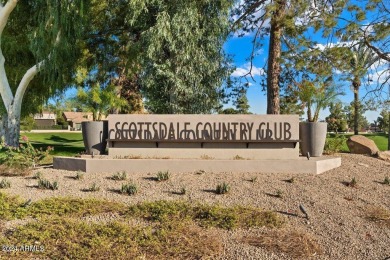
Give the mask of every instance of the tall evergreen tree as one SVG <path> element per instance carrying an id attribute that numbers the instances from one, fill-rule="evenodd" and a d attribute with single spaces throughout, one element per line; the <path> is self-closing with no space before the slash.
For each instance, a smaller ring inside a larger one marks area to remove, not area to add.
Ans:
<path id="1" fill-rule="evenodd" d="M 241 89 L 239 93 L 236 102 L 235 100 L 235 105 L 237 110 L 239 114 L 249 114 L 249 110 L 250 106 L 248 101 L 246 89 Z"/>
<path id="2" fill-rule="evenodd" d="M 343 110 L 342 104 L 341 102 L 337 102 L 335 103 L 331 103 L 329 107 L 330 114 L 327 118 L 326 116 L 326 121 L 328 124 L 328 130 L 336 132 L 343 132 L 347 131 L 347 122 L 345 113 Z"/>
<path id="3" fill-rule="evenodd" d="M 345 2 L 341 1 L 334 3 L 324 0 L 315 1 L 299 0 L 285 1 L 287 0 L 274 0 L 270 1 L 260 0 L 250 0 L 241 2 L 233 13 L 235 20 L 235 28 L 241 30 L 245 33 L 254 32 L 253 49 L 250 59 L 252 61 L 258 48 L 262 47 L 263 41 L 265 37 L 269 37 L 268 54 L 266 89 L 267 91 L 267 114 L 280 114 L 280 78 L 282 70 L 282 61 L 283 55 L 282 44 L 296 53 L 302 51 L 302 48 L 306 48 L 314 44 L 306 33 L 311 28 L 317 31 L 321 29 L 326 37 L 329 35 L 329 28 L 332 28 L 336 23 L 336 17 L 342 12 Z M 304 58 L 299 61 L 304 64 Z"/>

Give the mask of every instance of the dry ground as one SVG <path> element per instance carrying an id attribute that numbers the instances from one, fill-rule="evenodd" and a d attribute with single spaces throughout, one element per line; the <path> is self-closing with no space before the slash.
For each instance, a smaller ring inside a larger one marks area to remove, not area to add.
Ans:
<path id="1" fill-rule="evenodd" d="M 185 200 L 212 204 L 252 206 L 279 212 L 286 220 L 286 226 L 279 230 L 258 229 L 225 231 L 215 230 L 223 242 L 223 252 L 220 259 L 289 259 L 300 254 L 292 250 L 306 250 L 293 244 L 292 238 L 298 239 L 298 245 L 317 241 L 321 254 L 316 254 L 312 259 L 390 259 L 390 222 L 387 214 L 375 219 L 380 209 L 390 212 L 390 185 L 382 184 L 386 176 L 390 178 L 390 163 L 362 155 L 340 154 L 342 161 L 341 167 L 319 175 L 305 174 L 263 174 L 259 165 L 259 174 L 239 173 L 172 173 L 168 181 L 160 182 L 155 181 L 156 173 L 144 174 L 134 174 L 127 177 L 138 185 L 139 192 L 134 196 L 120 195 L 117 191 L 125 181 L 116 181 L 109 178 L 112 174 L 105 173 L 97 174 L 85 174 L 83 180 L 75 180 L 76 172 L 49 169 L 40 169 L 44 178 L 54 181 L 58 181 L 59 189 L 54 191 L 36 189 L 37 180 L 30 177 L 6 177 L 11 183 L 11 189 L 1 190 L 10 195 L 18 195 L 24 199 L 39 200 L 43 198 L 55 196 L 92 197 L 132 204 L 141 201 L 168 200 Z M 217 185 L 223 182 L 229 183 L 232 189 L 228 194 L 218 195 L 214 192 Z M 96 192 L 85 192 L 94 183 L 101 188 Z M 299 205 L 303 205 L 307 212 L 309 219 L 300 211 Z M 354 177 L 356 181 L 356 186 L 347 185 Z M 185 195 L 179 194 L 183 187 L 186 191 Z"/>

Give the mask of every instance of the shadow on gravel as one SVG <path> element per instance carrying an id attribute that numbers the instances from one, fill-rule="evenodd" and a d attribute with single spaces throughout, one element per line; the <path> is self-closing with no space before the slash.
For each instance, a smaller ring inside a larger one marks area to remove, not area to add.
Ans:
<path id="1" fill-rule="evenodd" d="M 272 197 L 277 198 L 281 198 L 281 195 L 268 193 L 265 193 L 266 195 Z"/>
<path id="2" fill-rule="evenodd" d="M 216 190 L 212 189 L 203 189 L 202 191 L 204 192 L 217 194 Z"/>
<path id="3" fill-rule="evenodd" d="M 389 187 L 389 184 L 384 182 L 385 181 L 374 181 L 372 182 L 377 183 L 383 185 L 388 185 Z M 390 258 L 388 259 L 390 260 Z"/>
<path id="4" fill-rule="evenodd" d="M 34 180 L 38 180 L 38 178 L 34 176 L 29 176 L 24 178 L 25 179 Z"/>
<path id="5" fill-rule="evenodd" d="M 307 217 L 300 216 L 296 213 L 283 211 L 275 211 L 278 213 L 289 216 L 297 217 L 301 218 L 305 218 Z"/>
<path id="6" fill-rule="evenodd" d="M 76 176 L 64 176 L 64 178 L 76 180 L 78 180 Z"/>
<path id="7" fill-rule="evenodd" d="M 357 185 L 347 181 L 344 181 L 340 182 L 340 183 L 347 187 L 354 188 L 358 189 L 356 188 L 358 188 Z"/>
<path id="8" fill-rule="evenodd" d="M 142 179 L 146 180 L 159 182 L 157 181 L 159 180 L 155 177 L 145 177 Z"/>
<path id="9" fill-rule="evenodd" d="M 108 189 L 107 191 L 118 194 L 122 195 L 125 193 L 122 193 L 120 189 Z"/>
<path id="10" fill-rule="evenodd" d="M 172 193 L 170 194 L 177 195 L 185 195 L 185 193 L 181 192 L 173 191 L 169 193 Z"/>
<path id="11" fill-rule="evenodd" d="M 80 191 L 85 192 L 96 192 L 90 189 L 84 188 L 85 189 L 80 189 Z"/>
<path id="12" fill-rule="evenodd" d="M 26 185 L 26 187 L 30 188 L 39 189 L 39 186 L 37 185 Z"/>

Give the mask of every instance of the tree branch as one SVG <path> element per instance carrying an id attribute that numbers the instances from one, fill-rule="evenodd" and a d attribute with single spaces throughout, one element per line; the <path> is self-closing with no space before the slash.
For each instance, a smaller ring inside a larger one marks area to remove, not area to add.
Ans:
<path id="1" fill-rule="evenodd" d="M 35 65 L 29 69 L 27 71 L 24 75 L 20 83 L 19 84 L 15 95 L 14 102 L 22 104 L 21 103 L 23 97 L 28 86 L 31 81 L 37 74 L 41 69 L 43 65 L 45 62 L 45 60 L 44 60 L 39 63 Z"/>
<path id="2" fill-rule="evenodd" d="M 380 58 L 389 62 L 390 62 L 390 58 L 389 53 L 384 53 L 382 52 L 377 48 L 370 43 L 364 35 L 364 44 L 375 52 Z"/>
<path id="3" fill-rule="evenodd" d="M 49 53 L 49 54 L 46 59 L 45 59 L 33 66 L 31 68 L 27 70 L 19 84 L 15 94 L 14 102 L 18 102 L 21 104 L 22 99 L 29 84 L 39 71 L 41 71 L 46 62 L 46 60 L 50 60 L 51 53 Z M 55 42 L 53 48 L 60 42 L 61 38 L 61 30 L 59 30 L 56 36 Z"/>
<path id="4" fill-rule="evenodd" d="M 3 6 L 0 10 L 0 37 L 2 33 L 8 20 L 10 13 L 13 11 L 17 4 L 19 0 L 8 0 L 5 6 Z"/>
<path id="5" fill-rule="evenodd" d="M 251 5 L 233 24 L 233 28 L 234 27 L 247 17 L 249 15 L 257 9 L 258 7 L 266 2 L 266 0 L 260 0 L 262 1 L 258 1 Z"/>
<path id="6" fill-rule="evenodd" d="M 5 106 L 7 109 L 12 100 L 13 100 L 13 96 L 7 77 L 4 64 L 5 64 L 5 58 L 0 48 L 0 93 Z"/>

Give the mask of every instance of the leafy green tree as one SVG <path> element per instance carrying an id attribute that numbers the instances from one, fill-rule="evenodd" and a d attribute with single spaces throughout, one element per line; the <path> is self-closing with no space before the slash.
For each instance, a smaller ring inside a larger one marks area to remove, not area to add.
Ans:
<path id="1" fill-rule="evenodd" d="M 155 13 L 147 13 L 141 16 L 139 12 L 148 1 L 133 1 L 129 0 L 113 1 L 105 1 L 91 0 L 90 16 L 85 30 L 85 40 L 82 47 L 83 53 L 83 57 L 79 61 L 77 69 L 89 72 L 94 71 L 96 80 L 102 84 L 108 84 L 115 85 L 117 94 L 126 99 L 129 105 L 113 112 L 130 113 L 143 112 L 143 100 L 140 92 L 141 88 L 139 77 L 141 70 L 141 64 L 145 48 L 141 35 L 149 29 L 155 22 Z M 139 2 L 138 6 L 134 5 L 134 2 Z"/>
<path id="2" fill-rule="evenodd" d="M 217 109 L 224 96 L 224 90 L 221 86 L 224 81 L 230 74 L 231 69 L 229 61 L 222 50 L 222 46 L 228 34 L 228 12 L 234 0 L 171 1 L 163 0 L 137 0 L 103 1 L 93 0 L 91 17 L 88 27 L 88 36 L 84 48 L 84 58 L 80 65 L 84 70 L 97 72 L 100 83 L 109 82 L 117 87 L 118 94 L 127 99 L 130 105 L 121 111 L 126 113 L 139 112 L 143 110 L 143 99 L 145 98 L 148 111 L 154 113 L 209 113 Z"/>
<path id="3" fill-rule="evenodd" d="M 19 142 L 19 136 L 22 101 L 32 80 L 40 73 L 43 80 L 39 89 L 35 89 L 39 96 L 48 97 L 64 89 L 72 74 L 72 69 L 79 54 L 78 41 L 81 34 L 84 14 L 88 13 L 87 9 L 88 5 L 87 0 L 55 0 L 51 1 L 41 0 L 28 1 L 8 0 L 0 0 L 0 40 L 5 43 L 0 49 L 0 92 L 3 102 L 2 125 L 7 145 L 17 146 Z M 21 73 L 22 69 L 28 67 L 25 71 Z M 29 101 L 35 98 L 29 96 Z M 28 53 L 27 45 L 30 49 Z M 21 66 L 17 65 L 19 61 Z"/>
<path id="4" fill-rule="evenodd" d="M 349 15 L 342 17 L 342 21 L 335 29 L 335 37 L 339 38 L 341 42 L 349 43 L 350 46 L 341 50 L 348 56 L 344 59 L 341 55 L 340 61 L 348 66 L 342 70 L 350 72 L 350 79 L 354 92 L 358 94 L 359 88 L 362 83 L 366 83 L 367 93 L 364 98 L 365 102 L 369 101 L 377 104 L 385 101 L 389 99 L 388 86 L 390 79 L 390 68 L 388 64 L 390 61 L 390 2 L 386 0 L 363 0 L 361 1 L 348 1 L 346 7 Z M 363 82 L 363 75 L 376 74 L 380 76 L 380 80 L 372 81 L 372 77 L 367 77 L 367 82 Z M 357 106 L 360 103 L 354 102 Z M 351 62 L 345 63 L 346 60 Z M 355 97 L 355 100 L 359 99 Z"/>
<path id="5" fill-rule="evenodd" d="M 302 106 L 306 109 L 307 113 L 307 118 L 308 122 L 317 122 L 319 117 L 319 112 L 327 107 L 336 100 L 338 95 L 342 95 L 343 93 L 339 91 L 333 81 L 332 76 L 325 79 L 320 77 L 314 81 L 304 80 L 297 84 L 296 94 L 301 102 Z"/>
<path id="6" fill-rule="evenodd" d="M 219 112 L 217 113 L 222 114 L 239 114 L 239 111 L 233 108 L 225 108 L 227 109 L 223 109 L 219 110 Z"/>
<path id="7" fill-rule="evenodd" d="M 353 102 L 350 102 L 352 103 L 348 106 L 345 106 L 344 109 L 346 116 L 348 126 L 354 126 L 355 120 L 355 111 L 354 109 L 355 107 Z M 360 110 L 358 110 L 360 114 L 358 117 L 359 118 L 358 125 L 358 130 L 368 128 L 369 124 L 369 123 L 365 116 L 363 116 L 363 113 L 368 109 L 360 104 L 359 103 Z"/>
<path id="8" fill-rule="evenodd" d="M 166 1 L 150 1 L 143 14 L 150 11 L 156 18 L 155 24 L 144 33 L 145 58 L 142 64 L 142 74 L 141 78 L 142 92 L 146 99 L 146 108 L 153 113 L 167 113 L 171 114 L 182 113 L 209 113 L 218 109 L 224 97 L 223 83 L 232 71 L 227 58 L 222 49 L 229 32 L 229 10 L 234 1 L 229 0 L 212 0 Z"/>
<path id="9" fill-rule="evenodd" d="M 246 93 L 246 89 L 241 89 L 235 102 L 234 101 L 237 110 L 239 114 L 247 114 L 251 113 L 249 111 L 250 106 L 248 102 L 248 99 Z"/>
<path id="10" fill-rule="evenodd" d="M 386 0 L 364 0 L 360 1 L 349 1 L 346 8 L 350 14 L 342 19 L 346 22 L 336 30 L 336 34 L 342 41 L 357 42 L 372 50 L 380 59 L 390 62 L 390 27 L 389 23 L 390 17 L 390 2 Z"/>
<path id="11" fill-rule="evenodd" d="M 390 114 L 388 110 L 383 109 L 380 114 L 380 115 L 377 120 L 379 127 L 379 128 L 385 132 L 389 131 L 389 124 Z"/>
<path id="12" fill-rule="evenodd" d="M 329 131 L 340 132 L 346 132 L 348 127 L 347 122 L 346 116 L 342 106 L 342 102 L 337 102 L 335 103 L 331 103 L 329 107 L 330 114 L 327 118 L 326 116 L 326 121 L 328 124 L 328 129 Z"/>
<path id="13" fill-rule="evenodd" d="M 300 116 L 304 115 L 304 111 L 302 105 L 302 104 L 299 103 L 299 99 L 294 90 L 293 86 L 289 85 L 285 89 L 281 96 L 280 101 L 280 113 L 283 114 L 296 114 Z"/>
<path id="14" fill-rule="evenodd" d="M 354 95 L 354 99 L 353 103 L 355 112 L 361 109 L 360 105 L 359 90 L 362 83 L 361 80 L 364 76 L 366 76 L 370 67 L 377 61 L 378 61 L 378 57 L 373 50 L 367 47 L 362 43 L 361 43 L 347 50 L 350 50 L 349 68 L 348 69 L 350 74 L 350 78 L 352 85 Z M 359 113 L 354 113 L 354 134 L 357 135 L 358 133 L 359 127 L 358 123 L 361 112 L 357 112 Z"/>
<path id="15" fill-rule="evenodd" d="M 109 112 L 115 109 L 120 109 L 126 106 L 127 104 L 126 100 L 119 95 L 118 94 L 117 87 L 111 84 L 107 83 L 105 85 L 100 83 L 98 77 L 98 73 L 88 73 L 87 71 L 80 69 L 76 77 L 76 81 L 84 86 L 78 88 L 76 100 L 80 105 L 84 112 L 92 112 L 94 121 L 100 121 L 103 115 L 106 116 L 110 113 Z"/>

